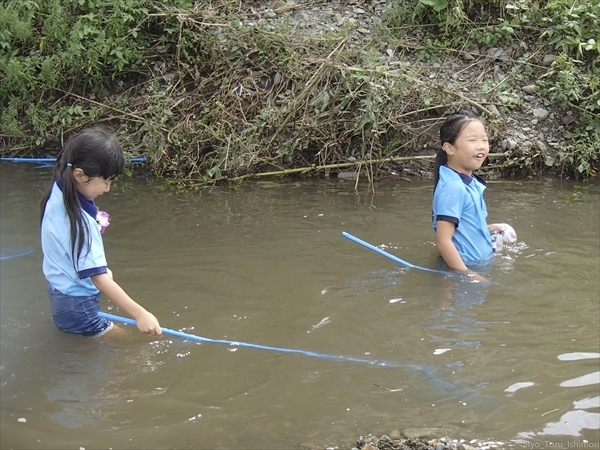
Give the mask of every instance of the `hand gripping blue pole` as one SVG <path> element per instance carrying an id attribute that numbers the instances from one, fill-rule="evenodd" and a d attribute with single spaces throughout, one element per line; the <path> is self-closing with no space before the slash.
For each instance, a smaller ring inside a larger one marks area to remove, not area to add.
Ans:
<path id="1" fill-rule="evenodd" d="M 378 253 L 388 258 L 397 263 L 407 267 L 440 274 L 447 275 L 455 275 L 450 272 L 437 270 L 419 266 L 412 264 L 397 257 L 393 255 L 354 236 L 346 232 L 342 232 L 342 236 Z"/>

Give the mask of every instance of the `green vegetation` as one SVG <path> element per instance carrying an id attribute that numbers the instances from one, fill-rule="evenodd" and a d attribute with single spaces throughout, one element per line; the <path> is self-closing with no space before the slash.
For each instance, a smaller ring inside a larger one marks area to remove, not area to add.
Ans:
<path id="1" fill-rule="evenodd" d="M 529 45 L 536 44 L 541 49 L 548 48 L 560 54 L 548 70 L 537 70 L 540 93 L 563 111 L 575 110 L 581 118 L 565 133 L 569 146 L 556 150 L 561 169 L 560 174 L 574 177 L 596 175 L 595 165 L 600 159 L 600 1 L 554 0 L 541 1 L 521 0 L 503 1 L 465 0 L 418 0 L 418 4 L 414 11 L 419 23 L 431 23 L 440 29 L 445 47 L 465 48 L 473 44 L 483 48 L 505 44 L 509 38 Z M 522 56 L 520 71 L 530 76 L 534 71 L 528 56 L 533 52 L 529 51 Z M 537 166 L 535 159 L 527 157 L 520 159 L 524 172 Z M 515 83 L 523 80 L 517 75 L 504 88 L 509 91 L 517 87 Z M 483 11 L 489 7 L 487 17 Z M 499 18 L 493 21 L 494 12 Z M 504 10 L 499 9 L 504 4 Z"/>
<path id="2" fill-rule="evenodd" d="M 250 8 L 254 2 L 164 0 L 11 0 L 0 5 L 0 137 L 4 156 L 43 153 L 73 131 L 96 121 L 111 122 L 131 156 L 148 155 L 152 172 L 181 186 L 191 187 L 260 173 L 327 166 L 354 161 L 358 164 L 418 154 L 425 144 L 436 145 L 435 133 L 441 117 L 460 106 L 472 106 L 487 116 L 493 140 L 502 138 L 503 120 L 492 116 L 486 106 L 501 98 L 514 98 L 524 79 L 537 79 L 538 93 L 561 110 L 577 113 L 579 119 L 567 127 L 568 146 L 556 150 L 557 166 L 544 168 L 542 155 L 508 155 L 498 162 L 506 174 L 528 175 L 550 170 L 567 177 L 595 176 L 600 160 L 600 34 L 600 0 L 410 0 L 395 2 L 361 48 L 351 45 L 350 26 L 325 34 L 298 34 L 287 24 L 273 32 Z M 423 75 L 426 62 L 440 61 L 476 48 L 483 54 L 489 47 L 507 45 L 515 41 L 522 44 L 514 70 L 505 80 L 473 98 L 450 85 L 438 83 Z M 380 57 L 382 45 L 394 52 L 416 55 L 413 64 L 383 65 Z M 542 66 L 541 56 L 554 52 L 559 55 L 551 66 Z M 293 14 L 284 3 L 272 2 L 279 15 Z M 370 163 L 370 173 L 377 174 L 384 163 Z"/>

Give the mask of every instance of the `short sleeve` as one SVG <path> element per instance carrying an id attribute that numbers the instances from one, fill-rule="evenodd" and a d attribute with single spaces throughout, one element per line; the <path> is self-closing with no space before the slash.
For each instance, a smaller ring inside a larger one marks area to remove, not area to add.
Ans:
<path id="1" fill-rule="evenodd" d="M 464 187 L 460 185 L 463 183 L 459 180 L 458 182 L 452 182 L 446 183 L 436 196 L 435 195 L 433 208 L 434 212 L 434 221 L 443 220 L 453 222 L 458 226 L 461 215 L 464 205 Z"/>

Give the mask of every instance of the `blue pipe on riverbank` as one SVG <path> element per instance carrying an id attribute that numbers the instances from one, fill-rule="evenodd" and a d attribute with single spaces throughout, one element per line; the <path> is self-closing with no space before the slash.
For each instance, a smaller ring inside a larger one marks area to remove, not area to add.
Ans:
<path id="1" fill-rule="evenodd" d="M 42 164 L 47 164 L 55 162 L 57 158 L 34 158 L 12 157 L 0 157 L 0 161 L 19 162 L 24 162 Z M 147 157 L 138 157 L 132 158 L 127 160 L 127 162 L 134 163 L 145 162 L 147 159 Z"/>

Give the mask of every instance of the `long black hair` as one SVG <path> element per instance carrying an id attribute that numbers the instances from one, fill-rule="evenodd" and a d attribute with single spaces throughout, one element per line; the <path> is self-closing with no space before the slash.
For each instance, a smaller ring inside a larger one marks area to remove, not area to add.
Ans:
<path id="1" fill-rule="evenodd" d="M 89 240 L 89 231 L 87 223 L 84 219 L 79 198 L 73 171 L 77 168 L 81 169 L 89 178 L 102 177 L 107 180 L 112 179 L 121 174 L 124 168 L 124 156 L 120 145 L 114 133 L 106 126 L 96 125 L 91 127 L 84 129 L 69 137 L 58 156 L 53 171 L 53 180 L 41 202 L 41 217 L 43 218 L 48 200 L 51 194 L 55 181 L 61 179 L 63 184 L 62 189 L 64 204 L 69 221 L 70 231 L 71 253 L 75 268 L 87 236 Z"/>
<path id="2" fill-rule="evenodd" d="M 447 154 L 443 148 L 444 143 L 448 142 L 453 145 L 464 128 L 473 120 L 478 120 L 484 123 L 482 119 L 475 113 L 470 110 L 460 110 L 452 114 L 445 120 L 440 129 L 440 148 L 436 156 L 434 172 L 434 193 L 439 180 L 439 167 L 448 163 L 448 159 Z"/>

